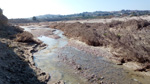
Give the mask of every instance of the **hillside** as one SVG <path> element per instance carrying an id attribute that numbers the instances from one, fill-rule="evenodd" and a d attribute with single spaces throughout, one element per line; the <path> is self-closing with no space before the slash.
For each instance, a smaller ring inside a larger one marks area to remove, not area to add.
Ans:
<path id="1" fill-rule="evenodd" d="M 139 16 L 146 15 L 150 15 L 150 11 L 148 10 L 123 10 L 119 11 L 101 11 L 89 12 L 85 12 L 76 14 L 64 15 L 53 15 L 49 14 L 37 16 L 33 16 L 37 18 L 34 20 L 31 18 L 26 18 L 10 19 L 10 21 L 8 22 L 13 23 L 25 23 L 36 22 L 51 21 L 58 21 L 71 20 L 75 20 L 86 19 L 101 18 L 110 18 L 115 17 L 130 16 Z"/>

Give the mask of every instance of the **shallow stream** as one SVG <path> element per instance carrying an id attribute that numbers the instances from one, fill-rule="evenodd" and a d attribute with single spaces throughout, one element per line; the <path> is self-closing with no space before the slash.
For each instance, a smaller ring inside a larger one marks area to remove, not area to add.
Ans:
<path id="1" fill-rule="evenodd" d="M 30 32 L 32 33 L 31 29 L 45 29 L 53 31 L 53 35 L 55 35 L 60 38 L 51 38 L 51 36 L 46 36 L 42 35 L 38 37 L 38 38 L 46 44 L 48 45 L 48 47 L 35 53 L 34 54 L 34 59 L 36 66 L 49 73 L 51 77 L 49 84 L 52 84 L 57 82 L 58 81 L 62 80 L 66 83 L 64 84 L 90 84 L 90 83 L 86 78 L 85 74 L 93 74 L 98 77 L 102 77 L 102 79 L 100 78 L 99 80 L 104 82 L 103 84 L 146 84 L 150 84 L 150 82 L 149 77 L 144 76 L 140 75 L 128 70 L 123 69 L 123 67 L 118 65 L 116 65 L 104 58 L 100 56 L 95 56 L 91 54 L 77 49 L 77 48 L 69 46 L 65 46 L 68 44 L 68 39 L 64 36 L 62 31 L 54 29 L 38 27 L 39 26 L 34 27 L 28 26 L 24 26 L 25 30 Z M 78 71 L 74 68 L 75 67 L 69 65 L 60 59 L 60 58 L 65 59 L 63 58 L 68 59 L 65 61 L 73 62 L 77 65 L 78 65 L 82 66 L 83 70 L 84 70 L 82 74 L 84 74 L 84 76 L 76 72 Z M 93 84 L 97 84 L 99 83 L 95 83 Z"/>

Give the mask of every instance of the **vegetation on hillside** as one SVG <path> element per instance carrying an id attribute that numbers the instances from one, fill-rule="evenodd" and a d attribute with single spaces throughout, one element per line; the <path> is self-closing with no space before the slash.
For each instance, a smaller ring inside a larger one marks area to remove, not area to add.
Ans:
<path id="1" fill-rule="evenodd" d="M 150 11 L 146 10 L 145 11 L 135 10 L 122 10 L 120 11 L 114 11 L 110 12 L 104 11 L 88 12 L 79 13 L 79 14 L 63 15 L 53 15 L 49 14 L 45 15 L 35 16 L 31 18 L 27 18 L 15 19 L 10 19 L 10 23 L 24 23 L 37 22 L 52 21 L 58 21 L 71 20 L 75 20 L 86 19 L 101 18 L 108 18 L 115 17 L 130 16 L 137 16 L 146 15 L 150 15 Z"/>

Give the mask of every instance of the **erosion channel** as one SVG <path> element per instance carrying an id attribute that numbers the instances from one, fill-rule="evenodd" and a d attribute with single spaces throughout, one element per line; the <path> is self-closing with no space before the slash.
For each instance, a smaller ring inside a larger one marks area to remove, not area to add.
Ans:
<path id="1" fill-rule="evenodd" d="M 111 62 L 103 56 L 96 56 L 90 53 L 80 49 L 74 46 L 74 44 L 76 45 L 89 46 L 87 45 L 83 45 L 84 43 L 77 41 L 75 41 L 64 36 L 62 31 L 54 29 L 49 28 L 46 26 L 29 25 L 31 26 L 20 26 L 26 30 L 27 31 L 33 34 L 35 38 L 37 38 L 47 45 L 47 47 L 34 53 L 34 61 L 37 67 L 50 74 L 51 77 L 49 82 L 47 83 L 50 84 L 61 82 L 61 84 L 149 84 L 150 82 L 149 77 L 141 75 L 135 72 L 128 70 L 124 69 L 124 67 L 115 64 Z M 99 49 L 101 54 L 104 55 L 111 56 L 111 53 L 106 51 L 102 49 Z"/>

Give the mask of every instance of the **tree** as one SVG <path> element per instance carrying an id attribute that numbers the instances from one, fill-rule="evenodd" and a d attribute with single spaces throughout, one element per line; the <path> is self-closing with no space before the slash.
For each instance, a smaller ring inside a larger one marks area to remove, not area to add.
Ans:
<path id="1" fill-rule="evenodd" d="M 37 21 L 37 18 L 35 16 L 31 19 L 34 21 Z"/>

